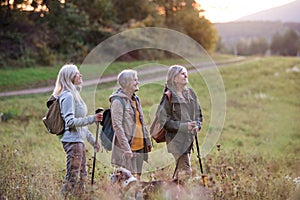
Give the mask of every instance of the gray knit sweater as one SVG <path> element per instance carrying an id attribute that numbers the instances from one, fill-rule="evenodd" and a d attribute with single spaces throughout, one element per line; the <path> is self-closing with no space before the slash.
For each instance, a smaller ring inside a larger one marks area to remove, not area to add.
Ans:
<path id="1" fill-rule="evenodd" d="M 92 145 L 96 144 L 95 143 L 95 139 L 92 134 L 88 129 L 87 125 L 95 122 L 95 119 L 93 115 L 86 116 L 87 114 L 87 109 L 83 102 L 76 102 L 71 92 L 64 90 L 61 94 L 59 98 L 62 116 L 65 121 L 65 131 L 62 138 L 61 139 L 62 142 L 80 142 L 84 143 L 85 139 L 86 140 Z"/>

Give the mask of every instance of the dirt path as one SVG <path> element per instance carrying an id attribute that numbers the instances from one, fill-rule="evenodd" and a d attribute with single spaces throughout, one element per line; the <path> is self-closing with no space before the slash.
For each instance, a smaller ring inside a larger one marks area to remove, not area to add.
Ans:
<path id="1" fill-rule="evenodd" d="M 166 68 L 162 68 L 159 66 L 153 66 L 145 68 L 141 71 L 137 70 L 139 75 L 140 80 L 143 80 L 143 83 L 151 82 L 160 81 L 164 79 L 166 74 Z M 0 97 L 5 97 L 21 95 L 27 95 L 32 94 L 45 93 L 53 91 L 54 87 L 55 86 L 46 86 L 48 87 L 44 87 L 28 89 L 12 91 L 4 92 L 0 93 Z M 84 80 L 83 87 L 88 86 L 105 83 L 112 82 L 116 82 L 117 76 L 118 75 L 114 75 L 110 76 L 102 77 L 100 79 L 88 80 Z M 219 67 L 231 65 L 235 63 L 239 63 L 252 61 L 254 60 L 250 60 L 243 58 L 245 57 L 239 57 L 232 59 L 221 62 L 215 64 Z M 189 74 L 197 71 L 215 67 L 216 66 L 211 64 L 213 63 L 201 63 L 196 66 L 196 69 L 194 69 L 188 70 Z"/>

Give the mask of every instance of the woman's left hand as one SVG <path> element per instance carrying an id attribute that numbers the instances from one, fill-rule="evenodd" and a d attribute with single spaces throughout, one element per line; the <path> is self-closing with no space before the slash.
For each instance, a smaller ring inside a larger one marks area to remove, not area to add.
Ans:
<path id="1" fill-rule="evenodd" d="M 201 127 L 197 126 L 195 126 L 192 130 L 193 133 L 195 130 L 196 133 L 200 131 L 201 129 Z"/>
<path id="2" fill-rule="evenodd" d="M 197 123 L 196 121 L 190 121 L 192 122 L 188 122 L 188 130 L 190 131 L 194 131 L 194 130 L 197 126 L 196 127 Z"/>

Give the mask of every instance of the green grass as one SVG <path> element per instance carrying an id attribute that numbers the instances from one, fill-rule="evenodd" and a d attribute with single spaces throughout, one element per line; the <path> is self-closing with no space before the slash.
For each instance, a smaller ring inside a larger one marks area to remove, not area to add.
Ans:
<path id="1" fill-rule="evenodd" d="M 54 81 L 56 76 L 59 69 L 58 67 L 36 67 L 36 68 L 14 69 L 1 69 L 0 72 L 1 81 L 0 82 L 0 90 L 1 92 L 6 91 L 36 87 L 37 86 L 46 86 L 50 84 L 54 85 Z"/>
<path id="2" fill-rule="evenodd" d="M 263 148 L 271 153 L 277 152 L 281 150 L 280 146 L 271 148 L 269 146 L 287 143 L 290 139 L 287 132 L 293 134 L 297 133 L 298 124 L 293 122 L 299 121 L 299 94 L 300 88 L 297 82 L 299 82 L 299 74 L 295 72 L 287 73 L 286 71 L 296 66 L 300 67 L 298 59 L 290 59 L 269 58 L 241 66 L 226 68 L 221 69 L 222 76 L 227 78 L 224 81 L 228 98 L 226 128 L 223 135 L 232 131 L 237 133 L 237 139 L 241 136 L 251 139 L 244 145 L 248 146 L 250 141 L 254 143 L 249 146 L 255 146 L 260 150 L 259 145 Z M 274 140 L 279 141 L 274 143 Z"/>
<path id="3" fill-rule="evenodd" d="M 0 69 L 0 92 L 32 88 L 53 85 L 54 87 L 56 77 L 61 66 L 53 66 L 51 67 L 36 67 L 16 69 L 11 69 L 7 68 L 3 69 Z M 154 61 L 145 61 L 123 62 L 115 62 L 111 63 L 108 67 L 104 64 L 100 65 L 84 65 L 82 69 L 80 65 L 78 65 L 79 69 L 84 75 L 84 79 L 91 79 L 98 78 L 100 74 L 99 73 L 103 71 L 103 75 L 114 75 L 119 73 L 122 69 L 131 68 L 135 68 L 151 63 L 158 63 L 162 65 L 166 65 L 179 64 L 179 63 L 183 64 L 188 63 L 182 59 L 176 59 L 172 60 L 161 60 L 153 62 Z M 233 58 L 233 56 L 227 55 L 214 55 L 213 57 L 215 61 L 220 61 L 227 60 Z M 207 61 L 208 57 L 203 58 L 191 59 L 195 62 L 199 61 L 198 62 L 202 60 Z"/>
<path id="4" fill-rule="evenodd" d="M 300 114 L 300 105 L 299 101 L 300 87 L 300 72 L 287 72 L 294 67 L 300 68 L 300 58 L 269 57 L 250 62 L 228 66 L 220 69 L 226 91 L 226 119 L 222 133 L 217 143 L 221 145 L 220 150 L 216 147 L 202 160 L 207 178 L 207 188 L 213 199 L 299 199 L 300 191 L 293 179 L 300 177 L 300 146 Z M 0 98 L 0 110 L 6 120 L 0 123 L 1 127 L 0 157 L 1 161 L 0 170 L 0 193 L 2 198 L 15 199 L 60 199 L 60 189 L 65 173 L 65 156 L 60 142 L 56 137 L 47 133 L 41 120 L 46 111 L 45 102 L 50 94 L 45 94 Z M 92 159 L 92 151 L 90 147 L 87 154 L 88 158 L 88 176 L 86 198 L 93 199 L 119 198 L 114 195 L 115 190 L 109 185 L 109 174 L 111 169 L 97 162 L 95 186 L 92 188 L 90 184 Z M 197 83 L 198 87 L 194 87 L 202 106 L 205 122 L 199 136 L 200 144 L 209 128 L 211 105 L 209 93 L 204 81 L 196 74 L 189 74 L 189 80 L 192 85 Z M 146 120 L 149 126 L 151 106 L 158 103 L 162 92 L 162 86 L 158 84 L 144 85 L 138 93 L 142 102 Z M 96 105 L 108 107 L 108 97 L 112 91 L 112 88 L 98 87 L 95 99 Z M 188 184 L 192 192 L 202 185 L 196 179 L 199 175 L 199 167 L 195 152 L 192 156 L 193 175 L 194 179 Z M 175 166 L 173 164 L 165 167 L 164 171 L 154 171 L 153 174 L 160 179 L 170 179 Z M 143 174 L 143 179 L 148 180 L 151 174 Z M 90 130 L 95 133 L 95 125 L 91 125 Z M 153 144 L 156 149 L 164 145 Z M 94 100 L 86 99 L 89 105 Z M 89 108 L 89 113 L 93 113 L 93 108 Z M 88 91 L 93 88 L 84 88 Z M 93 193 L 89 192 L 94 189 Z"/>

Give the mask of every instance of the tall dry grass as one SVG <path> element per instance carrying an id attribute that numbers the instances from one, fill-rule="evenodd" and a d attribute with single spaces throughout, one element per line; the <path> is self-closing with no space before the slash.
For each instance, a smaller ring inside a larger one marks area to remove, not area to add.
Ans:
<path id="1" fill-rule="evenodd" d="M 295 200 L 300 199 L 300 160 L 299 155 L 300 129 L 299 118 L 300 108 L 299 99 L 300 85 L 299 72 L 290 70 L 300 68 L 300 58 L 290 58 L 272 57 L 262 59 L 255 62 L 232 66 L 220 69 L 223 78 L 227 96 L 227 110 L 224 128 L 216 146 L 212 150 L 209 155 L 202 159 L 206 176 L 206 184 L 204 188 L 203 185 L 196 153 L 192 154 L 193 177 L 186 185 L 185 199 L 203 199 L 208 197 L 215 200 L 222 199 L 257 199 Z M 43 125 L 41 119 L 46 110 L 45 102 L 49 94 L 25 96 L 0 99 L 0 111 L 3 115 L 0 125 L 0 199 L 61 199 L 60 191 L 65 175 L 65 156 L 60 142 L 55 136 L 47 134 Z M 97 161 L 96 165 L 95 183 L 92 187 L 90 183 L 93 151 L 87 153 L 88 177 L 86 184 L 86 192 L 81 199 L 121 199 L 122 195 L 117 188 L 111 185 L 109 181 L 109 175 L 113 170 Z M 191 74 L 189 78 L 191 83 L 198 83 L 199 87 L 195 88 L 200 100 L 204 113 L 205 125 L 199 136 L 200 141 L 208 127 L 210 116 L 210 98 L 204 82 L 199 80 L 197 76 Z M 150 111 L 150 106 L 158 102 L 162 91 L 159 86 L 144 87 L 139 92 L 146 117 Z M 159 179 L 170 180 L 174 169 L 175 165 L 170 165 L 161 170 L 142 175 L 143 180 Z M 97 95 L 97 104 L 108 106 L 106 97 L 110 94 L 110 89 L 106 91 L 100 91 Z M 156 199 L 167 199 L 165 194 L 157 194 Z M 95 133 L 95 126 L 90 126 L 91 131 Z"/>

